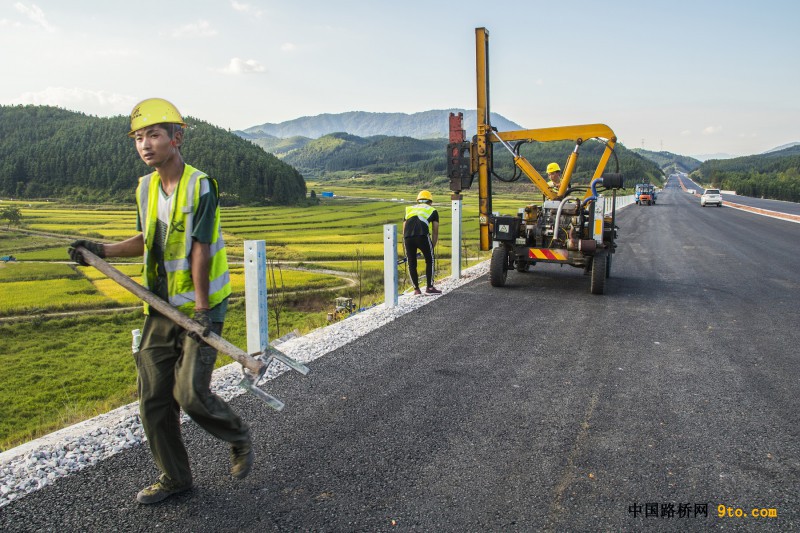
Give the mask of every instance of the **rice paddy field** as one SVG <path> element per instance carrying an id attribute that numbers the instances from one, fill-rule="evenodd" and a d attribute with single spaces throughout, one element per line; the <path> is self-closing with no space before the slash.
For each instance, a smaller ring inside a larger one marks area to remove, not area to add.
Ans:
<path id="1" fill-rule="evenodd" d="M 14 256 L 15 261 L 0 262 L 0 410 L 0 450 L 135 400 L 135 370 L 130 353 L 130 330 L 141 327 L 142 318 L 137 299 L 95 269 L 71 263 L 66 250 L 70 242 L 81 237 L 111 243 L 137 234 L 135 206 L 78 206 L 48 202 L 0 203 L 20 206 L 23 221 L 19 227 L 0 226 L 0 256 Z M 277 337 L 295 329 L 302 333 L 323 326 L 337 296 L 352 296 L 363 308 L 383 301 L 383 225 L 398 225 L 398 257 L 402 256 L 402 223 L 405 207 L 416 198 L 416 189 L 377 190 L 354 183 L 309 183 L 308 188 L 319 192 L 332 190 L 336 197 L 320 199 L 320 205 L 308 207 L 234 207 L 222 209 L 222 224 L 230 263 L 233 293 L 224 336 L 236 345 L 246 345 L 244 301 L 243 244 L 245 240 L 265 240 L 268 260 L 275 271 L 275 283 L 269 287 L 271 306 L 282 305 L 279 325 L 270 315 L 270 337 Z M 432 191 L 441 219 L 437 249 L 437 277 L 446 277 L 450 274 L 451 215 L 449 190 Z M 477 193 L 464 196 L 462 246 L 469 265 L 488 256 L 478 251 Z M 114 264 L 122 272 L 141 283 L 141 267 L 135 258 Z M 516 213 L 520 199 L 495 197 L 494 211 Z M 401 291 L 408 288 L 407 272 L 400 266 Z M 231 361 L 220 357 L 219 365 Z"/>

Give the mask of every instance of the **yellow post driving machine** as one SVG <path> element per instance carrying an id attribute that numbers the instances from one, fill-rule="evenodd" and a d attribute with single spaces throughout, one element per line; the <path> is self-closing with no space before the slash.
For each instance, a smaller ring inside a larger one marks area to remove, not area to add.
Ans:
<path id="1" fill-rule="evenodd" d="M 448 174 L 454 197 L 458 198 L 462 191 L 470 188 L 476 173 L 478 177 L 479 196 L 480 250 L 489 250 L 494 242 L 490 267 L 490 283 L 497 288 L 505 284 L 509 269 L 525 272 L 538 262 L 557 263 L 583 268 L 591 277 L 590 291 L 594 294 L 603 294 L 606 279 L 610 273 L 611 255 L 615 248 L 616 229 L 615 224 L 616 190 L 624 186 L 621 173 L 603 174 L 607 164 L 614 151 L 617 136 L 605 124 L 594 124 L 500 132 L 490 124 L 489 88 L 488 31 L 484 28 L 476 28 L 477 109 L 477 134 L 471 142 L 466 140 L 462 124 L 463 115 L 450 115 L 450 137 L 448 147 Z M 511 153 L 515 166 L 545 195 L 542 204 L 529 204 L 515 216 L 492 215 L 491 176 L 497 176 L 494 171 L 493 150 L 496 142 Z M 576 145 L 568 158 L 560 186 L 552 188 L 520 152 L 520 146 L 527 142 L 542 142 L 572 140 Z M 571 185 L 581 145 L 591 138 L 606 144 L 590 183 L 582 186 Z M 612 191 L 610 198 L 603 195 L 604 191 Z"/>

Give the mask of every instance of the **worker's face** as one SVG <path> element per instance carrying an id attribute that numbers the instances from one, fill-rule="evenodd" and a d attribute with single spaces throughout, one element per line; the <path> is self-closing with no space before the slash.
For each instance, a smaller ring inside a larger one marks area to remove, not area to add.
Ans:
<path id="1" fill-rule="evenodd" d="M 149 166 L 157 168 L 163 166 L 177 154 L 182 141 L 182 131 L 177 131 L 171 140 L 168 133 L 162 125 L 153 125 L 136 131 L 134 134 L 134 139 L 137 151 L 143 161 Z"/>
<path id="2" fill-rule="evenodd" d="M 560 182 L 561 176 L 561 171 L 554 171 L 556 172 L 549 173 L 548 176 L 552 181 L 556 182 Z"/>

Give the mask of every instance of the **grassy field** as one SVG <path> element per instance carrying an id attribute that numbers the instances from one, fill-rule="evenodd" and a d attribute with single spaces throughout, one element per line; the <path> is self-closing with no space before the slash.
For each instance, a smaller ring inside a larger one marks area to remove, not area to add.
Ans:
<path id="1" fill-rule="evenodd" d="M 141 327 L 141 311 L 125 310 L 139 302 L 95 269 L 70 264 L 66 249 L 71 240 L 83 237 L 112 243 L 135 234 L 135 207 L 109 208 L 21 202 L 23 228 L 0 229 L 0 255 L 14 255 L 19 262 L 0 263 L 0 316 L 11 320 L 0 324 L 0 439 L 0 450 L 135 400 L 135 370 L 130 353 L 130 330 Z M 244 302 L 239 298 L 244 292 L 243 240 L 266 240 L 268 260 L 280 262 L 285 308 L 281 314 L 280 334 L 296 329 L 302 333 L 323 326 L 336 296 L 351 296 L 363 307 L 383 301 L 383 225 L 398 224 L 398 255 L 403 255 L 400 230 L 407 200 L 416 198 L 416 189 L 378 190 L 353 183 L 308 185 L 318 191 L 331 190 L 338 196 L 311 207 L 222 208 L 222 223 L 230 261 L 234 294 L 223 336 L 238 346 L 246 345 Z M 437 252 L 437 277 L 449 276 L 451 214 L 448 190 L 433 190 L 441 220 Z M 488 254 L 477 252 L 477 198 L 475 193 L 464 198 L 463 246 L 473 263 Z M 494 210 L 514 214 L 521 201 L 510 197 L 495 198 Z M 140 282 L 140 264 L 117 264 L 123 272 Z M 116 307 L 114 314 L 90 315 L 81 311 Z M 407 289 L 408 277 L 404 266 L 400 267 L 401 290 Z M 70 317 L 45 317 L 51 312 L 75 312 Z M 273 339 L 279 331 L 271 315 L 270 334 Z"/>
<path id="2" fill-rule="evenodd" d="M 4 340 L 0 349 L 0 368 L 3 378 L 0 382 L 0 451 L 136 400 L 136 369 L 130 350 L 132 329 L 143 327 L 142 312 L 134 311 L 105 316 L 79 316 L 0 325 L 0 336 Z M 237 346 L 246 346 L 244 303 L 239 301 L 231 304 L 223 335 Z M 320 327 L 326 323 L 325 313 L 289 311 L 281 316 L 283 333 L 293 329 L 308 330 Z M 219 356 L 218 366 L 232 362 L 225 356 Z"/>

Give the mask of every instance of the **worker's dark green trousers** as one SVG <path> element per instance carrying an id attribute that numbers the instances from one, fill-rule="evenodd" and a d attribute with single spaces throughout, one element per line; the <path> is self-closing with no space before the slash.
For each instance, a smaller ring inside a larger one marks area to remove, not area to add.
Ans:
<path id="1" fill-rule="evenodd" d="M 248 440 L 249 428 L 233 410 L 220 398 L 210 391 L 210 382 L 216 359 L 217 351 L 205 343 L 201 344 L 186 334 L 185 330 L 167 318 L 152 310 L 145 320 L 139 354 L 136 354 L 140 415 L 149 446 L 157 466 L 162 471 L 161 482 L 170 487 L 184 487 L 193 483 L 188 456 L 181 437 L 180 424 L 180 407 L 184 410 L 195 422 L 213 436 L 230 443 Z M 223 324 L 215 322 L 212 329 L 217 334 L 221 333 Z"/>

